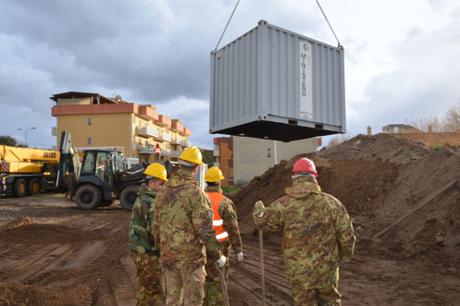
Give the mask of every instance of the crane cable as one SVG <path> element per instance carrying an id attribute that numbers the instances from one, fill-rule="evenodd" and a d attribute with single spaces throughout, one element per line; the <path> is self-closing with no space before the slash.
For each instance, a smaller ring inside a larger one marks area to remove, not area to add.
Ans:
<path id="1" fill-rule="evenodd" d="M 323 9 L 318 0 L 316 0 L 316 2 L 327 23 L 337 42 L 340 49 L 341 45 L 341 44 L 334 30 L 325 13 Z"/>
<path id="2" fill-rule="evenodd" d="M 214 50 L 215 52 L 218 48 L 219 44 L 220 44 L 223 37 L 229 25 L 238 6 L 240 2 L 240 0 L 238 0 L 235 5 L 231 14 L 223 31 L 220 37 Z"/>

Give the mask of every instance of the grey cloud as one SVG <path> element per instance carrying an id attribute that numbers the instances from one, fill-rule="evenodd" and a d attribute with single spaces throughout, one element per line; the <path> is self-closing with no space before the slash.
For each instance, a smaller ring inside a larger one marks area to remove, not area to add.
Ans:
<path id="1" fill-rule="evenodd" d="M 206 1 L 202 0 L 149 0 L 127 1 L 101 0 L 97 1 L 57 0 L 40 1 L 30 0 L 0 1 L 0 111 L 9 115 L 1 118 L 0 134 L 17 134 L 16 127 L 36 125 L 41 127 L 34 132 L 39 142 L 53 145 L 56 140 L 48 134 L 55 121 L 50 115 L 50 107 L 54 104 L 47 98 L 54 93 L 71 90 L 99 92 L 104 95 L 119 94 L 130 101 L 145 101 L 159 106 L 160 111 L 168 114 L 168 104 L 181 96 L 207 103 L 209 92 L 209 53 L 214 47 L 232 9 L 235 1 L 225 0 Z M 254 27 L 259 19 L 265 19 L 272 23 L 335 44 L 328 29 L 314 2 L 254 1 L 242 1 L 226 34 L 221 46 Z M 183 112 L 171 110 L 171 116 L 181 118 L 194 134 L 192 140 L 201 145 L 209 144 L 207 107 L 200 106 L 194 111 Z M 16 105 L 23 105 L 23 110 L 17 111 Z"/>

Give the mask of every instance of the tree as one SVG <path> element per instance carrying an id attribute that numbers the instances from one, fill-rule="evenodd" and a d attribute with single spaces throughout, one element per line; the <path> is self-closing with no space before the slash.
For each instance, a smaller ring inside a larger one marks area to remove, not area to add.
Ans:
<path id="1" fill-rule="evenodd" d="M 206 149 L 200 148 L 200 150 L 202 154 L 203 158 L 203 162 L 209 166 L 210 167 L 212 167 L 213 166 L 216 159 L 215 158 L 213 155 L 213 151 L 212 150 L 208 150 Z"/>
<path id="2" fill-rule="evenodd" d="M 413 126 L 424 132 L 432 132 L 436 133 L 441 132 L 460 132 L 460 106 L 455 106 L 450 109 L 447 112 L 441 120 L 436 116 L 426 117 L 412 122 Z"/>
<path id="3" fill-rule="evenodd" d="M 0 145 L 1 145 L 17 146 L 18 144 L 18 143 L 16 139 L 10 136 L 0 136 Z"/>
<path id="4" fill-rule="evenodd" d="M 446 113 L 444 121 L 444 130 L 450 132 L 460 132 L 460 106 L 457 106 L 452 108 Z"/>

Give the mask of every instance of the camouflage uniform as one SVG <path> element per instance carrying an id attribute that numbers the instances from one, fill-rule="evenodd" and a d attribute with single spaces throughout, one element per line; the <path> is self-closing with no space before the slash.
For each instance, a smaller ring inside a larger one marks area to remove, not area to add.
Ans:
<path id="1" fill-rule="evenodd" d="M 345 208 L 337 199 L 330 195 L 322 192 L 315 179 L 310 177 L 300 177 L 294 179 L 292 186 L 286 189 L 286 195 L 274 202 L 270 207 L 266 208 L 259 202 L 254 206 L 253 217 L 256 225 L 266 231 L 282 231 L 283 235 L 282 245 L 285 273 L 293 289 L 294 298 L 296 305 L 340 305 L 341 296 L 338 291 L 339 259 L 349 259 L 354 251 L 355 237 L 352 224 Z"/>
<path id="2" fill-rule="evenodd" d="M 140 187 L 137 198 L 132 210 L 129 236 L 130 244 L 130 248 L 133 260 L 136 266 L 137 292 L 137 305 L 156 306 L 164 305 L 164 297 L 161 286 L 161 270 L 159 262 L 159 254 L 155 246 L 153 238 L 150 232 L 152 218 L 151 211 L 154 205 L 156 191 L 149 189 L 145 184 Z"/>
<path id="3" fill-rule="evenodd" d="M 165 281 L 166 305 L 171 306 L 181 305 L 188 306 L 202 305 L 204 296 L 204 287 L 206 275 L 205 266 L 207 258 L 211 262 L 217 261 L 221 255 L 219 251 L 219 246 L 212 227 L 212 213 L 208 196 L 199 188 L 192 172 L 185 169 L 179 169 L 169 180 L 165 187 L 158 194 L 155 202 L 154 221 L 152 225 L 152 232 L 161 249 L 160 263 L 164 273 Z"/>
<path id="4" fill-rule="evenodd" d="M 219 213 L 223 221 L 223 225 L 229 236 L 230 242 L 226 241 L 220 244 L 223 255 L 227 257 L 227 261 L 225 267 L 225 279 L 228 284 L 228 275 L 230 259 L 228 258 L 230 245 L 235 253 L 242 252 L 242 241 L 239 229 L 235 207 L 232 201 L 225 197 L 224 199 L 218 208 Z M 212 262 L 207 262 L 206 267 L 207 274 L 205 289 L 205 300 L 204 305 L 208 306 L 215 305 L 224 305 L 220 275 L 215 264 Z M 208 186 L 205 192 L 217 192 L 222 193 L 222 189 L 217 186 Z"/>

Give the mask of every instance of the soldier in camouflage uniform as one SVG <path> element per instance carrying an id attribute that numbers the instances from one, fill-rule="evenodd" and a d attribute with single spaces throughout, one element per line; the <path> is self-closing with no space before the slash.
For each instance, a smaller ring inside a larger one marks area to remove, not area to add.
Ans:
<path id="1" fill-rule="evenodd" d="M 160 263 L 164 273 L 165 283 L 166 305 L 171 306 L 183 305 L 188 306 L 195 306 L 202 305 L 204 296 L 204 287 L 206 275 L 205 267 L 206 261 L 215 262 L 220 266 L 225 266 L 226 258 L 219 252 L 219 244 L 216 239 L 212 225 L 212 213 L 208 197 L 198 185 L 195 176 L 198 165 L 202 164 L 201 152 L 195 147 L 191 147 L 184 150 L 179 158 L 180 169 L 172 175 L 165 187 L 158 193 L 155 203 L 155 209 L 153 217 L 152 230 L 155 240 L 159 244 L 161 252 Z"/>
<path id="2" fill-rule="evenodd" d="M 136 266 L 137 294 L 137 305 L 148 306 L 159 306 L 164 305 L 164 297 L 161 286 L 161 270 L 159 262 L 159 253 L 152 236 L 150 232 L 152 219 L 152 212 L 155 206 L 154 202 L 157 192 L 162 186 L 167 179 L 166 169 L 160 164 L 150 164 L 145 171 L 147 183 L 140 186 L 137 198 L 132 209 L 129 235 L 130 245 L 133 260 Z"/>
<path id="3" fill-rule="evenodd" d="M 206 192 L 211 202 L 211 207 L 214 213 L 213 218 L 213 226 L 216 233 L 216 237 L 221 245 L 221 250 L 224 256 L 228 257 L 230 244 L 237 255 L 237 262 L 243 262 L 242 241 L 238 224 L 235 206 L 231 200 L 224 196 L 221 187 L 221 183 L 224 177 L 221 171 L 218 167 L 211 167 L 206 173 L 205 178 L 207 185 Z M 224 297 L 222 293 L 223 287 L 221 282 L 220 273 L 214 262 L 207 262 L 206 267 L 207 274 L 205 289 L 205 300 L 204 305 L 211 306 L 224 305 Z M 229 260 L 227 260 L 224 271 L 224 280 L 228 283 Z"/>
<path id="4" fill-rule="evenodd" d="M 341 305 L 341 296 L 338 290 L 339 268 L 339 259 L 348 260 L 354 252 L 355 237 L 352 224 L 345 208 L 340 201 L 328 194 L 322 192 L 316 180 L 317 173 L 313 162 L 305 157 L 296 162 L 293 168 L 293 184 L 286 189 L 286 195 L 280 198 L 266 209 L 260 200 L 255 205 L 253 212 L 254 221 L 259 228 L 268 231 L 281 231 L 283 235 L 282 245 L 285 273 L 293 289 L 293 294 L 296 305 L 308 306 L 312 305 Z"/>

